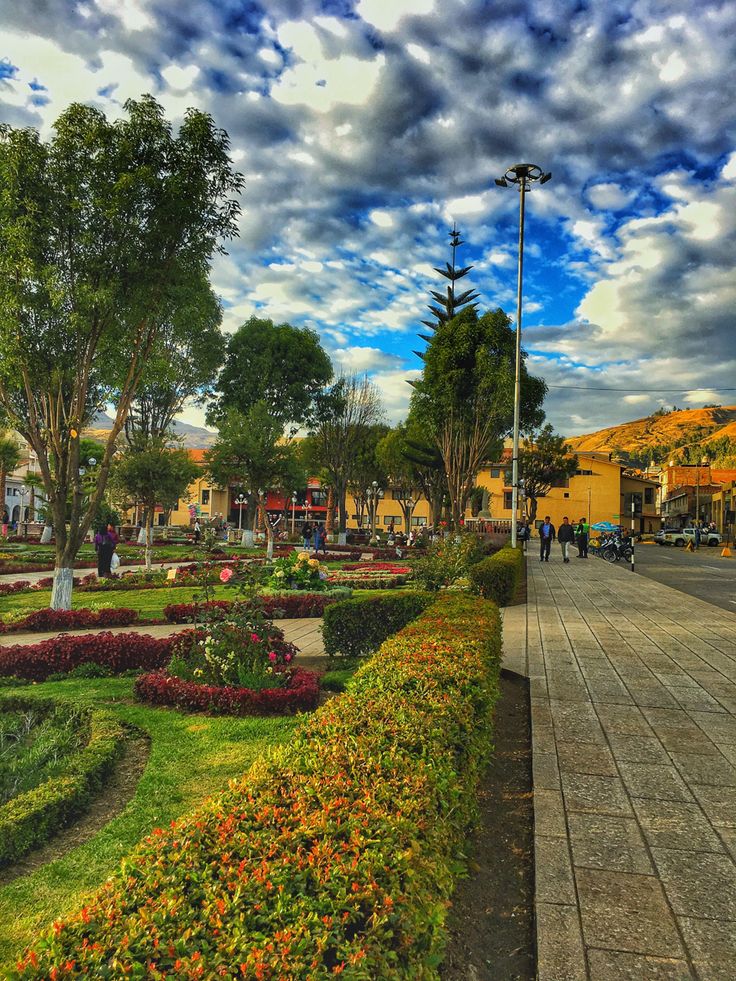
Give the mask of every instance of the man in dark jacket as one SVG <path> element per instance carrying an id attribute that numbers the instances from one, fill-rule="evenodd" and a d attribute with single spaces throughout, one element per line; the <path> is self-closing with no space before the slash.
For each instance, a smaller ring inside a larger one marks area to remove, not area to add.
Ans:
<path id="1" fill-rule="evenodd" d="M 556 536 L 555 528 L 551 521 L 549 516 L 545 516 L 544 522 L 540 526 L 539 530 L 540 540 L 540 561 L 549 561 L 551 545 Z"/>
<path id="2" fill-rule="evenodd" d="M 568 550 L 570 545 L 574 540 L 574 530 L 566 515 L 557 535 L 561 547 L 564 563 L 569 563 L 569 559 Z"/>
<path id="3" fill-rule="evenodd" d="M 577 545 L 579 553 L 578 557 L 581 558 L 587 559 L 588 553 L 589 525 L 585 518 L 581 518 L 576 530 L 577 538 Z"/>

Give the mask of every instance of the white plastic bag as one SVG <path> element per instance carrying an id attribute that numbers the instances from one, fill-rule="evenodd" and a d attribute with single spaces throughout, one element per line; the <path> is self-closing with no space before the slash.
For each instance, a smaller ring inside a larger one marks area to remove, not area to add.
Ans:
<path id="1" fill-rule="evenodd" d="M 116 552 L 111 556 L 110 567 L 111 571 L 114 572 L 120 567 L 120 560 L 119 556 Z"/>

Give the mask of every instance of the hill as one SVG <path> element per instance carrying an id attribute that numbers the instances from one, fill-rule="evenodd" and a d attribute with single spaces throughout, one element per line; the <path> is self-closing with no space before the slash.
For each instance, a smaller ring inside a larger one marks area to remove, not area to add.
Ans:
<path id="1" fill-rule="evenodd" d="M 205 428 L 195 426 L 175 420 L 173 429 L 175 433 L 181 440 L 181 445 L 186 448 L 195 449 L 208 449 L 214 444 L 217 434 Z M 92 422 L 89 428 L 85 430 L 85 435 L 91 438 L 96 438 L 106 440 L 112 425 L 113 420 L 104 413 L 99 413 Z"/>
<path id="2" fill-rule="evenodd" d="M 726 466 L 736 466 L 736 406 L 714 406 L 710 407 L 657 412 L 647 417 L 587 434 L 570 438 L 567 443 L 576 451 L 603 451 L 613 453 L 615 459 L 641 466 L 651 463 L 666 463 L 670 458 L 679 463 L 696 463 L 705 455 L 711 463 Z"/>

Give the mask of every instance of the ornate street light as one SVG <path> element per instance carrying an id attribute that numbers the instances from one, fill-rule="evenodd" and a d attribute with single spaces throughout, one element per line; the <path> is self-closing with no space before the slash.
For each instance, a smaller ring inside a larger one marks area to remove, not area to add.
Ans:
<path id="1" fill-rule="evenodd" d="M 512 471 L 512 508 L 511 543 L 515 548 L 517 541 L 518 508 L 519 496 L 519 467 L 520 392 L 521 358 L 521 331 L 523 262 L 525 206 L 525 195 L 537 181 L 541 185 L 547 183 L 551 178 L 551 172 L 545 173 L 538 165 L 522 163 L 514 165 L 507 170 L 503 177 L 495 179 L 495 184 L 500 187 L 517 186 L 520 194 L 518 261 L 517 304 L 515 347 L 515 376 Z"/>
<path id="2" fill-rule="evenodd" d="M 378 502 L 383 496 L 384 492 L 379 487 L 378 483 L 375 479 L 370 486 L 366 490 L 366 498 L 368 502 L 371 528 L 371 538 L 375 538 L 376 531 L 375 526 L 376 522 Z"/>
<path id="3" fill-rule="evenodd" d="M 238 530 L 239 535 L 241 531 L 242 521 L 242 509 L 243 505 L 247 502 L 249 496 L 240 493 L 234 502 L 238 507 L 239 511 Z"/>
<path id="4" fill-rule="evenodd" d="M 292 511 L 292 525 L 291 532 L 293 538 L 295 534 L 295 512 L 297 501 L 297 494 L 295 490 L 291 495 Z"/>

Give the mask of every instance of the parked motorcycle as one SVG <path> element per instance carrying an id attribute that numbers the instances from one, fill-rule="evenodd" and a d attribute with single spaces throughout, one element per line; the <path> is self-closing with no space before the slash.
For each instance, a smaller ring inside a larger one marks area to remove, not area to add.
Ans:
<path id="1" fill-rule="evenodd" d="M 632 555 L 632 543 L 629 535 L 621 533 L 609 533 L 601 537 L 601 542 L 597 552 L 598 555 L 607 561 L 613 563 L 620 560 L 630 562 Z"/>

